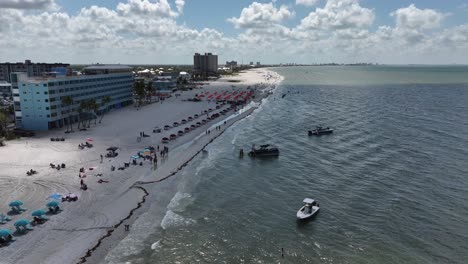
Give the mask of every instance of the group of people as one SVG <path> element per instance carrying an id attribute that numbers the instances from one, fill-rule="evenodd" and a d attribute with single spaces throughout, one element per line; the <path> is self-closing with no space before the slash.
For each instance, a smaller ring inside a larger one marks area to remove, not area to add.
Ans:
<path id="1" fill-rule="evenodd" d="M 168 153 L 169 151 L 169 149 L 166 145 L 165 147 L 164 145 L 163 150 L 160 151 L 160 153 L 161 157 L 165 157 Z M 158 149 L 159 151 L 159 147 L 158 145 Z"/>

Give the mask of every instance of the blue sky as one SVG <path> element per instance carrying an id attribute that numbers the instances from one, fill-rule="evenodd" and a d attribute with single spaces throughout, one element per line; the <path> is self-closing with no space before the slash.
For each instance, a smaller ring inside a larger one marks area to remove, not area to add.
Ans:
<path id="1" fill-rule="evenodd" d="M 222 1 L 219 0 L 189 0 L 185 2 L 184 15 L 176 19 L 181 23 L 185 23 L 195 28 L 200 30 L 206 27 L 213 28 L 224 32 L 229 35 L 235 34 L 237 31 L 225 20 L 230 17 L 238 16 L 242 9 L 250 5 L 253 1 L 249 0 Z M 376 25 L 386 24 L 393 25 L 394 21 L 389 14 L 399 8 L 408 6 L 414 4 L 419 7 L 439 10 L 444 12 L 451 13 L 445 22 L 447 26 L 460 24 L 468 22 L 468 1 L 464 0 L 450 0 L 446 1 L 438 0 L 415 0 L 411 1 L 405 0 L 365 0 L 360 2 L 365 6 L 375 9 L 377 14 L 376 21 Z M 114 9 L 121 0 L 81 0 L 77 1 L 63 0 L 57 1 L 65 12 L 72 14 L 76 14 L 81 8 L 93 5 L 101 6 Z M 300 22 L 301 18 L 305 17 L 315 7 L 308 7 L 296 6 L 294 0 L 276 0 L 277 5 L 290 5 L 296 12 L 296 16 L 287 23 L 291 26 Z M 256 1 L 260 3 L 267 3 L 272 1 Z"/>
<path id="2" fill-rule="evenodd" d="M 0 41 L 0 59 L 14 61 L 22 61 L 27 57 L 34 60 L 63 61 L 74 63 L 102 62 L 107 63 L 191 63 L 191 55 L 195 52 L 213 52 L 218 54 L 221 61 L 228 60 L 261 61 L 267 63 L 296 62 L 307 63 L 335 61 L 339 62 L 424 63 L 440 64 L 447 63 L 468 63 L 468 2 L 461 0 L 442 1 L 438 0 L 394 0 L 388 1 L 366 0 L 277 0 L 263 1 L 241 0 L 229 1 L 205 0 L 1 0 L 0 5 L 0 31 L 4 37 Z"/>

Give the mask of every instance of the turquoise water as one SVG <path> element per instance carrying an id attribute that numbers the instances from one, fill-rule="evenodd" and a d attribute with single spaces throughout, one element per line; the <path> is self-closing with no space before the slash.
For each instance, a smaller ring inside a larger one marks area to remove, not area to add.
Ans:
<path id="1" fill-rule="evenodd" d="M 172 183 L 177 193 L 167 208 L 160 227 L 142 243 L 143 251 L 126 260 L 138 263 L 467 263 L 468 252 L 468 67 L 374 67 L 297 67 L 273 69 L 285 77 L 285 81 L 260 109 L 234 126 L 209 146 L 208 153 L 197 157 Z M 238 159 L 239 148 L 247 148 L 253 144 L 273 143 L 281 149 L 281 156 L 275 159 Z M 310 222 L 297 222 L 294 216 L 305 197 L 318 199 L 322 211 Z M 319 137 L 307 137 L 307 130 L 318 124 L 334 127 L 335 134 Z M 284 248 L 285 256 L 281 258 L 281 248 Z"/>

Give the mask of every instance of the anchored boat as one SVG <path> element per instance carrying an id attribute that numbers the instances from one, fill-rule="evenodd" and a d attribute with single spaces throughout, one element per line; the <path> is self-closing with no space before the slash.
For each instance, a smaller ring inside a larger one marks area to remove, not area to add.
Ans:
<path id="1" fill-rule="evenodd" d="M 316 129 L 308 131 L 308 135 L 311 136 L 313 135 L 318 136 L 322 135 L 329 134 L 333 133 L 333 129 L 332 129 L 328 127 L 325 128 L 321 126 L 317 126 Z"/>
<path id="2" fill-rule="evenodd" d="M 260 145 L 260 148 L 256 148 L 255 145 L 253 145 L 251 151 L 249 152 L 249 156 L 254 157 L 262 157 L 275 156 L 279 156 L 279 149 L 275 147 L 273 147 L 268 144 L 264 145 Z"/>
<path id="3" fill-rule="evenodd" d="M 309 198 L 306 198 L 302 201 L 304 202 L 304 206 L 300 208 L 296 215 L 298 220 L 304 220 L 309 218 L 313 216 L 318 212 L 320 208 L 318 203 L 313 199 Z"/>

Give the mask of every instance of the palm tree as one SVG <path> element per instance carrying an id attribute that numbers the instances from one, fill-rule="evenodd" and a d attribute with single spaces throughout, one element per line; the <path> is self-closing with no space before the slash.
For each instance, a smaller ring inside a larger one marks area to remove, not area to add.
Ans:
<path id="1" fill-rule="evenodd" d="M 0 135 L 7 135 L 7 127 L 8 121 L 9 119 L 7 114 L 2 111 L 0 111 Z"/>
<path id="2" fill-rule="evenodd" d="M 108 105 L 111 101 L 111 97 L 109 96 L 105 96 L 107 97 L 102 98 L 101 102 L 101 106 L 104 107 L 104 111 L 101 114 L 101 116 L 99 122 L 100 124 L 102 120 L 105 113 L 106 112 L 108 111 Z"/>
<path id="3" fill-rule="evenodd" d="M 135 92 L 138 96 L 139 100 L 138 106 L 141 106 L 141 103 L 145 95 L 145 86 L 144 81 L 139 81 L 135 83 Z"/>
<path id="4" fill-rule="evenodd" d="M 84 114 L 87 110 L 87 102 L 85 101 L 81 101 L 77 110 L 79 114 L 78 128 L 79 130 L 81 125 L 83 125 L 83 127 L 87 126 L 85 124 L 86 121 L 84 117 Z"/>
<path id="5" fill-rule="evenodd" d="M 152 81 L 149 81 L 146 87 L 146 93 L 147 101 L 149 100 L 151 102 L 152 97 L 154 90 L 154 88 L 152 84 Z"/>
<path id="6" fill-rule="evenodd" d="M 66 107 L 67 105 L 67 114 L 68 112 L 67 120 L 68 118 L 67 127 L 67 132 L 69 132 L 69 127 L 71 127 L 71 131 L 73 131 L 73 127 L 71 123 L 71 121 L 70 114 L 71 116 L 70 110 L 70 106 L 73 105 L 73 98 L 70 96 L 64 96 L 66 97 L 62 97 L 62 105 L 63 103 Z"/>
<path id="7" fill-rule="evenodd" d="M 93 98 L 87 101 L 88 117 L 89 115 L 88 125 L 88 129 L 90 126 L 91 120 L 94 116 L 95 122 L 96 120 L 96 112 L 98 108 L 98 104 L 97 104 L 95 99 Z"/>

